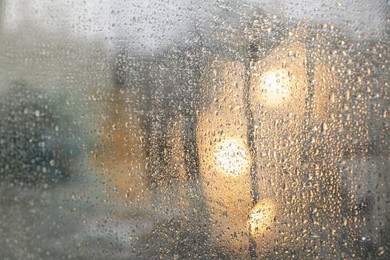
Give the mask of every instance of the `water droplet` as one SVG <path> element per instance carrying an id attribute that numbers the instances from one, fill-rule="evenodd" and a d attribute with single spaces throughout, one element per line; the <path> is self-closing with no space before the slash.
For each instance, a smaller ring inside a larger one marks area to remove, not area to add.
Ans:
<path id="1" fill-rule="evenodd" d="M 315 239 L 319 238 L 319 235 L 317 233 L 313 232 L 312 231 L 310 235 L 311 237 L 311 238 Z"/>
<path id="2" fill-rule="evenodd" d="M 343 217 L 343 225 L 346 226 L 347 226 L 348 222 L 347 218 L 345 217 Z"/>
<path id="3" fill-rule="evenodd" d="M 385 252 L 384 247 L 379 247 L 378 250 L 378 255 L 380 256 L 384 255 Z"/>
<path id="4" fill-rule="evenodd" d="M 38 117 L 40 116 L 40 111 L 38 110 L 35 111 L 35 116 Z"/>
<path id="5" fill-rule="evenodd" d="M 345 95 L 347 102 L 350 98 L 350 92 L 348 89 L 345 94 Z"/>
<path id="6" fill-rule="evenodd" d="M 334 92 L 331 92 L 329 96 L 330 103 L 335 103 L 336 100 L 336 96 Z"/>
<path id="7" fill-rule="evenodd" d="M 322 125 L 322 132 L 325 133 L 328 131 L 328 126 L 326 122 L 325 121 Z"/>

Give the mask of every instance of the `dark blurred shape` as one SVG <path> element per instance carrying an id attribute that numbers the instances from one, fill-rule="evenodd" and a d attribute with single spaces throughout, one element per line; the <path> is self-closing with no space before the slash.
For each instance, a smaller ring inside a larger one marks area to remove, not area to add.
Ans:
<path id="1" fill-rule="evenodd" d="M 66 120 L 60 116 L 54 100 L 50 100 L 47 95 L 41 91 L 30 88 L 23 84 L 16 83 L 0 98 L 0 114 L 1 118 L 0 133 L 0 180 L 18 183 L 41 184 L 57 182 L 65 180 L 71 176 L 71 169 L 72 159 L 80 154 L 73 140 L 70 138 L 71 130 L 63 125 Z"/>

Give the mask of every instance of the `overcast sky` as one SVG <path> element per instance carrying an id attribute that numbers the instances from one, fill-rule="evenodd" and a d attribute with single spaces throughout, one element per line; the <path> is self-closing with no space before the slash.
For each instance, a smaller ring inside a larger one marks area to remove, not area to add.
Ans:
<path id="1" fill-rule="evenodd" d="M 178 40 L 189 30 L 193 27 L 195 19 L 212 20 L 215 13 L 210 11 L 211 2 L 218 6 L 217 1 L 197 0 L 133 0 L 129 1 L 123 0 L 97 0 L 93 1 L 73 0 L 63 1 L 41 0 L 2 0 L 3 16 L 0 20 L 4 31 L 16 31 L 28 28 L 51 33 L 59 32 L 78 37 L 97 38 L 112 37 L 116 39 L 120 37 L 125 37 L 129 44 L 142 51 L 157 51 L 173 41 Z M 389 7 L 385 0 L 328 0 L 324 1 L 302 0 L 248 0 L 241 2 L 262 8 L 267 12 L 289 17 L 322 23 L 327 22 L 339 27 L 351 35 L 358 37 L 378 37 L 383 33 L 388 15 Z M 224 12 L 223 7 L 219 11 Z"/>

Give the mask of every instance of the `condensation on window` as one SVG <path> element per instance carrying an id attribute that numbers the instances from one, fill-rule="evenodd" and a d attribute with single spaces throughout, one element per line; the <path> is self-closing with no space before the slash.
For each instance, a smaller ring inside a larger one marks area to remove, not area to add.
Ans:
<path id="1" fill-rule="evenodd" d="M 390 39 L 389 21 L 390 5 L 384 0 L 271 1 L 267 0 L 223 1 L 162 0 L 140 1 L 103 0 L 97 1 L 0 0 L 0 259 L 390 259 L 389 111 Z"/>

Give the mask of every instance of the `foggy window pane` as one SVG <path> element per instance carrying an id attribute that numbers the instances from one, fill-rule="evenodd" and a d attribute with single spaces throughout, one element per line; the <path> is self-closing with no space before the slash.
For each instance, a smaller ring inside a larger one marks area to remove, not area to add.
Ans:
<path id="1" fill-rule="evenodd" d="M 389 2 L 384 0 L 298 1 L 248 0 L 244 1 L 138 0 L 65 1 L 33 0 L 0 0 L 0 259 L 386 259 L 390 259 L 389 93 L 390 57 Z"/>

